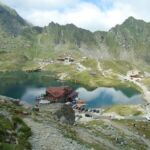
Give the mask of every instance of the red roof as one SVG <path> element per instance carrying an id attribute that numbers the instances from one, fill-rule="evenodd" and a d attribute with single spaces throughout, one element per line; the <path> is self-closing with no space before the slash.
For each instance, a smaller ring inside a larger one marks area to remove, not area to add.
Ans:
<path id="1" fill-rule="evenodd" d="M 49 87 L 48 89 L 47 87 L 46 93 L 50 94 L 51 95 L 55 98 L 59 98 L 63 97 L 67 94 L 70 94 L 72 91 L 72 89 L 68 87 Z"/>

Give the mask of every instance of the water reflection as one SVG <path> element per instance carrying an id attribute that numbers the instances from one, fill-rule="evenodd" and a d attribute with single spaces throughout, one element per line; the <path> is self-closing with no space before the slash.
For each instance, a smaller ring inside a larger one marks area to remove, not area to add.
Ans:
<path id="1" fill-rule="evenodd" d="M 25 101 L 30 104 L 34 104 L 35 102 L 36 97 L 42 95 L 40 94 L 45 94 L 45 92 L 46 88 L 35 88 L 31 87 L 33 88 L 30 87 L 26 89 L 26 90 L 21 97 L 21 100 Z"/>
<path id="2" fill-rule="evenodd" d="M 92 91 L 88 91 L 80 85 L 78 84 L 71 83 L 65 82 L 63 83 L 56 80 L 55 79 L 53 73 L 49 72 L 30 73 L 18 72 L 11 72 L 9 73 L 1 73 L 0 76 L 0 95 L 4 95 L 10 97 L 20 99 L 27 102 L 27 103 L 34 104 L 35 100 L 36 97 L 40 95 L 45 93 L 45 91 L 46 87 L 51 86 L 62 86 L 67 85 L 72 87 L 78 91 L 79 93 L 79 97 L 82 99 L 87 101 L 88 106 L 92 107 L 96 107 L 109 105 L 121 103 L 126 104 L 133 104 L 142 103 L 142 98 L 135 89 L 128 87 L 130 88 L 122 87 L 118 87 L 117 89 L 113 88 L 98 88 Z"/>
<path id="3" fill-rule="evenodd" d="M 143 102 L 142 100 L 142 96 L 138 94 L 136 94 L 130 97 L 129 98 L 128 93 L 124 94 L 122 91 L 114 89 L 115 88 L 104 88 L 100 87 L 102 88 L 98 88 L 92 91 L 89 91 L 84 88 L 78 88 L 77 91 L 79 93 L 79 97 L 84 100 L 87 101 L 88 107 L 95 107 L 106 106 L 116 104 L 138 104 Z"/>
<path id="4" fill-rule="evenodd" d="M 137 104 L 142 103 L 142 96 L 138 94 L 136 94 L 130 97 L 129 98 L 128 93 L 124 94 L 122 91 L 114 89 L 115 88 L 102 88 L 104 87 L 98 88 L 92 91 L 88 91 L 87 89 L 81 87 L 76 90 L 79 94 L 79 98 L 80 98 L 86 101 L 88 107 L 96 107 L 107 106 L 115 104 Z M 36 97 L 41 95 L 45 93 L 46 88 L 38 88 L 28 87 L 25 91 L 21 97 L 22 100 L 28 102 L 26 103 L 34 104 L 35 100 Z"/>

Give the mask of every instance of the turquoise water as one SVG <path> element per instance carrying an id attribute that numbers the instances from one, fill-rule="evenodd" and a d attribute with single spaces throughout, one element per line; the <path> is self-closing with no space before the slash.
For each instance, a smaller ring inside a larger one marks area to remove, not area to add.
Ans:
<path id="1" fill-rule="evenodd" d="M 27 103 L 34 104 L 35 100 L 36 97 L 42 95 L 40 94 L 44 94 L 45 92 L 46 87 L 51 86 L 61 86 L 68 85 L 74 88 L 75 89 L 79 87 L 79 86 L 74 84 L 68 83 L 64 83 L 59 81 L 55 79 L 55 74 L 54 76 L 51 72 L 47 72 L 41 73 L 42 72 L 36 73 L 30 73 L 18 72 L 15 72 L 11 73 L 1 73 L 0 76 L 0 95 L 3 95 L 18 99 L 20 99 L 27 102 Z"/>
<path id="2" fill-rule="evenodd" d="M 107 106 L 117 104 L 138 104 L 143 102 L 141 95 L 135 90 L 131 88 L 124 88 L 120 87 L 116 88 L 109 88 L 101 87 L 91 91 L 89 91 L 84 87 L 81 86 L 81 85 L 70 83 L 65 82 L 61 82 L 55 79 L 55 74 L 54 76 L 51 72 L 35 73 L 12 72 L 10 73 L 1 73 L 0 76 L 0 95 L 3 95 L 15 98 L 20 99 L 30 104 L 34 104 L 35 100 L 35 97 L 40 96 L 40 95 L 45 93 L 45 91 L 46 87 L 51 86 L 64 86 L 68 85 L 75 89 L 79 94 L 80 98 L 86 101 L 87 105 L 87 107 L 96 107 Z"/>

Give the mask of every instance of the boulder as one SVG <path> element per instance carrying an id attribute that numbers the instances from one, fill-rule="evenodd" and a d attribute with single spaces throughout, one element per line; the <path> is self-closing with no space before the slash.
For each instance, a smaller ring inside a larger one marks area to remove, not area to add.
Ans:
<path id="1" fill-rule="evenodd" d="M 75 113 L 71 106 L 65 104 L 57 103 L 58 104 L 53 104 L 53 109 L 52 114 L 56 120 L 60 121 L 62 123 L 69 124 L 73 125 L 75 121 Z"/>

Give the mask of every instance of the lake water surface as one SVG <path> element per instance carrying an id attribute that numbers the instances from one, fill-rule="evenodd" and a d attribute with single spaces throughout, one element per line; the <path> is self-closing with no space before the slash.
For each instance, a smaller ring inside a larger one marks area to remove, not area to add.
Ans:
<path id="1" fill-rule="evenodd" d="M 129 88 L 117 87 L 119 88 L 112 88 L 100 87 L 96 89 L 90 91 L 80 85 L 77 84 L 61 82 L 55 79 L 53 74 L 49 72 L 39 73 L 31 73 L 15 72 L 13 73 L 1 73 L 0 76 L 0 95 L 3 95 L 15 98 L 20 99 L 30 104 L 34 104 L 35 102 L 35 98 L 40 95 L 45 93 L 45 91 L 46 87 L 51 86 L 64 86 L 68 85 L 75 89 L 79 94 L 79 98 L 80 98 L 86 101 L 87 105 L 87 107 L 99 107 L 112 105 L 117 104 L 138 104 L 143 102 L 142 97 L 135 89 Z"/>

